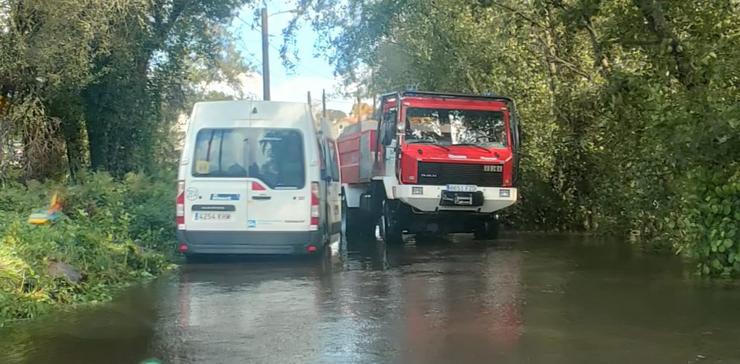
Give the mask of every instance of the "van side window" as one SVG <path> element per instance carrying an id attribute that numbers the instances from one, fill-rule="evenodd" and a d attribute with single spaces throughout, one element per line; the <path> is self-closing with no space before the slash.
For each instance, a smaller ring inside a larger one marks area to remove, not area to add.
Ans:
<path id="1" fill-rule="evenodd" d="M 329 159 L 328 157 L 329 162 L 328 164 L 329 174 L 332 180 L 332 181 L 340 182 L 340 177 L 338 161 L 337 157 L 336 142 L 329 140 L 327 140 Z"/>
<path id="2" fill-rule="evenodd" d="M 324 143 L 322 143 L 320 137 L 317 141 L 318 148 L 319 154 L 319 158 L 320 170 L 321 178 L 324 179 L 326 178 L 329 172 L 327 169 L 327 163 Z"/>

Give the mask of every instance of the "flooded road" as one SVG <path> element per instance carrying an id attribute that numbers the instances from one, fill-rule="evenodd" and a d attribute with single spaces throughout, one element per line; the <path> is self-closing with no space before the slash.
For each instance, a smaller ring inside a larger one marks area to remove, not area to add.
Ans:
<path id="1" fill-rule="evenodd" d="M 187 265 L 179 272 L 141 288 L 134 288 L 104 307 L 84 309 L 0 331 L 0 363 L 139 363 L 151 357 L 167 363 L 740 363 L 740 290 L 737 283 L 707 281 L 691 276 L 691 268 L 675 257 L 653 256 L 629 245 L 574 236 L 513 235 L 493 243 L 475 242 L 462 235 L 447 241 L 422 241 L 391 249 L 378 242 L 339 247 L 322 259 L 253 258 L 245 260 Z"/>

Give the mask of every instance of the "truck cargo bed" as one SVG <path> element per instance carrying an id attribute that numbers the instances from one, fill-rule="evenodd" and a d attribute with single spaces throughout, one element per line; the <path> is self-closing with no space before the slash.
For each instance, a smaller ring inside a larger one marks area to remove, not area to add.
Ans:
<path id="1" fill-rule="evenodd" d="M 367 120 L 360 123 L 345 127 L 337 142 L 339 151 L 342 181 L 342 183 L 352 184 L 369 182 L 372 176 L 372 173 L 376 148 L 377 120 Z"/>

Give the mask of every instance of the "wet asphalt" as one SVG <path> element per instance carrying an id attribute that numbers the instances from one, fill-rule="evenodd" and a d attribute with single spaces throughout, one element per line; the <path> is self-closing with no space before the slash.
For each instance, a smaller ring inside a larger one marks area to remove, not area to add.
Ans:
<path id="1" fill-rule="evenodd" d="M 677 257 L 654 255 L 630 244 L 572 235 L 512 234 L 493 242 L 474 241 L 464 234 L 446 239 L 420 238 L 401 247 L 386 247 L 382 242 L 338 243 L 318 258 L 257 257 L 223 258 L 185 265 L 178 271 L 149 284 L 127 290 L 109 304 L 84 308 L 0 330 L 0 363 L 140 363 L 144 362 L 181 363 L 740 363 L 740 284 L 694 277 L 692 267 Z"/>

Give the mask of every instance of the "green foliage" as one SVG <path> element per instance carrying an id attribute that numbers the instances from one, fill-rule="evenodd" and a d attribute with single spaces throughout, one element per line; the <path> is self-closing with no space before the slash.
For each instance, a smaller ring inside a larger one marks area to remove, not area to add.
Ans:
<path id="1" fill-rule="evenodd" d="M 376 93 L 414 85 L 421 89 L 478 93 L 486 91 L 512 96 L 517 102 L 523 123 L 522 179 L 519 205 L 504 213 L 519 228 L 554 230 L 587 230 L 620 235 L 635 234 L 656 247 L 670 247 L 696 258 L 703 274 L 739 273 L 736 254 L 738 243 L 733 227 L 740 221 L 735 214 L 740 195 L 734 188 L 740 146 L 740 2 L 729 0 L 706 2 L 647 0 L 596 1 L 592 0 L 534 1 L 495 0 L 297 1 L 312 26 L 324 35 L 319 46 L 329 56 L 340 74 Z M 290 45 L 294 28 L 286 33 Z"/>
<path id="2" fill-rule="evenodd" d="M 670 231 L 674 229 L 680 233 L 674 240 L 678 249 L 683 250 L 699 259 L 698 267 L 702 273 L 727 276 L 740 271 L 740 216 L 740 165 L 736 163 L 730 165 L 730 169 L 722 171 L 713 171 L 703 166 L 689 173 L 683 182 L 685 187 L 679 213 L 674 219 L 667 219 L 666 223 Z"/>
<path id="3" fill-rule="evenodd" d="M 116 0 L 91 2 L 78 0 L 10 0 L 0 2 L 0 139 L 0 180 L 8 180 L 11 173 L 21 177 L 38 179 L 62 177 L 69 171 L 72 175 L 88 166 L 95 170 L 106 170 L 118 177 L 130 171 L 156 171 L 162 158 L 157 158 L 170 150 L 170 130 L 180 114 L 202 92 L 200 84 L 219 80 L 232 81 L 248 68 L 240 59 L 226 26 L 246 0 L 165 0 L 143 1 Z"/>
<path id="4" fill-rule="evenodd" d="M 119 183 L 106 173 L 82 174 L 79 182 L 71 185 L 59 185 L 51 182 L 9 186 L 0 192 L 0 308 L 0 321 L 34 317 L 45 312 L 55 305 L 106 301 L 115 289 L 135 280 L 154 276 L 170 267 L 167 257 L 174 251 L 174 199 L 171 179 L 146 177 L 140 174 L 129 174 Z M 30 210 L 48 205 L 51 192 L 58 192 L 64 199 L 64 218 L 52 225 L 36 226 L 25 223 Z M 79 270 L 83 278 L 79 283 L 73 283 L 63 278 L 55 278 L 49 275 L 47 268 L 50 262 L 63 262 Z"/>
<path id="5" fill-rule="evenodd" d="M 131 217 L 129 224 L 129 234 L 137 241 L 142 242 L 145 247 L 159 251 L 172 251 L 172 243 L 176 238 L 175 212 L 174 205 L 176 189 L 171 181 L 175 181 L 175 176 L 171 173 L 163 173 L 164 176 L 148 177 L 141 174 L 128 174 L 123 182 L 126 187 L 124 207 Z"/>

